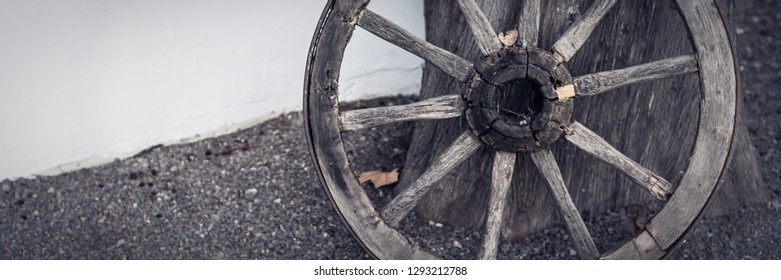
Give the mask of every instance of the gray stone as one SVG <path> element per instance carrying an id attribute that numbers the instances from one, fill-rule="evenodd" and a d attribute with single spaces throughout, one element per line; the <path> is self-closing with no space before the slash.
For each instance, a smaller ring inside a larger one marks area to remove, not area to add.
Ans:
<path id="1" fill-rule="evenodd" d="M 245 198 L 249 199 L 253 198 L 258 194 L 258 190 L 255 188 L 251 188 L 246 190 L 245 190 L 244 194 Z"/>
<path id="2" fill-rule="evenodd" d="M 770 204 L 773 210 L 780 210 L 781 208 L 781 200 L 777 199 L 776 199 L 772 201 L 771 200 Z"/>

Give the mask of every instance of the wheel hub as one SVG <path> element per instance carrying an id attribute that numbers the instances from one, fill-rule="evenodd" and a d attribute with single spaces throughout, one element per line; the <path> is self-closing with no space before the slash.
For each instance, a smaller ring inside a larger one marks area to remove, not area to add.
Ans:
<path id="1" fill-rule="evenodd" d="M 569 124 L 572 114 L 574 89 L 570 73 L 563 64 L 559 64 L 551 53 L 535 47 L 522 48 L 514 46 L 488 56 L 477 66 L 477 73 L 472 79 L 463 96 L 467 103 L 466 115 L 470 129 L 484 142 L 496 149 L 510 152 L 538 150 L 552 143 L 560 137 L 564 125 Z"/>

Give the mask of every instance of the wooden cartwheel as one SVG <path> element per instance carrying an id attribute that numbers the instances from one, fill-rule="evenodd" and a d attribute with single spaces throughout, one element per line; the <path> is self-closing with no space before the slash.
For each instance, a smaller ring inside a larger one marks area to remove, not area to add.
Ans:
<path id="1" fill-rule="evenodd" d="M 517 153 L 528 153 L 547 183 L 579 257 L 585 259 L 657 259 L 667 255 L 699 217 L 719 182 L 729 159 L 736 116 L 737 83 L 735 61 L 724 19 L 713 0 L 675 0 L 693 43 L 695 53 L 660 60 L 626 68 L 572 77 L 567 69 L 568 62 L 589 37 L 596 26 L 618 0 L 597 0 L 548 50 L 537 45 L 541 1 L 525 1 L 517 34 L 510 32 L 497 35 L 474 0 L 461 0 L 457 2 L 484 57 L 481 61 L 469 61 L 420 39 L 367 8 L 368 0 L 332 0 L 325 7 L 315 33 L 308 58 L 304 89 L 304 108 L 306 133 L 318 175 L 334 207 L 349 230 L 371 256 L 382 259 L 429 259 L 438 257 L 420 249 L 396 228 L 435 182 L 486 144 L 494 149 L 493 170 L 483 172 L 493 178 L 479 256 L 482 260 L 496 258 L 506 199 Z M 699 119 L 696 138 L 687 169 L 676 186 L 627 157 L 594 132 L 571 118 L 575 100 L 633 84 L 668 78 L 687 74 L 698 75 L 700 84 Z M 415 182 L 385 205 L 375 208 L 353 172 L 345 150 L 342 133 L 405 121 L 446 119 L 463 117 L 469 126 L 431 165 Z M 464 84 L 465 92 L 423 100 L 412 104 L 341 111 L 339 105 L 339 74 L 345 49 L 356 26 L 420 57 Z M 665 204 L 643 231 L 613 249 L 599 252 L 566 187 L 557 163 L 548 145 L 556 141 L 567 141 L 599 160 L 609 163 Z M 495 88 L 516 80 L 526 81 L 533 89 L 531 111 L 522 113 L 506 112 Z"/>

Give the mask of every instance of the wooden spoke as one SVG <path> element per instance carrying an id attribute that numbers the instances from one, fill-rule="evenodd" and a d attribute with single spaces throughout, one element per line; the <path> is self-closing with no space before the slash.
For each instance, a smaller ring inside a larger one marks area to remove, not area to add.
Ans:
<path id="1" fill-rule="evenodd" d="M 544 149 L 530 154 L 533 161 L 546 180 L 553 196 L 557 203 L 560 213 L 563 218 L 566 225 L 573 240 L 574 246 L 581 258 L 586 259 L 595 259 L 599 257 L 599 252 L 587 228 L 569 194 L 555 159 L 549 149 Z"/>
<path id="2" fill-rule="evenodd" d="M 388 20 L 367 9 L 356 23 L 361 27 L 379 37 L 416 55 L 432 64 L 448 74 L 461 81 L 465 81 L 473 70 L 473 64 L 470 62 L 452 53 L 431 44 L 414 36 L 414 35 Z"/>
<path id="3" fill-rule="evenodd" d="M 617 0 L 597 0 L 583 15 L 582 17 L 571 26 L 568 29 L 560 39 L 553 45 L 552 50 L 560 56 L 562 62 L 569 61 L 571 57 L 575 54 L 589 37 L 596 26 L 612 7 L 616 4 Z"/>
<path id="4" fill-rule="evenodd" d="M 663 178 L 655 174 L 624 155 L 595 133 L 579 123 L 575 122 L 565 130 L 565 138 L 576 146 L 599 159 L 614 166 L 639 185 L 651 193 L 652 195 L 661 200 L 666 201 L 672 193 L 672 187 L 670 183 Z"/>
<path id="5" fill-rule="evenodd" d="M 697 59 L 695 55 L 684 55 L 653 62 L 616 70 L 602 72 L 576 77 L 574 81 L 577 87 L 576 96 L 589 96 L 598 94 L 621 87 L 639 83 L 651 81 L 683 75 L 699 71 Z"/>
<path id="6" fill-rule="evenodd" d="M 468 130 L 457 138 L 453 144 L 433 162 L 429 168 L 413 183 L 409 187 L 396 197 L 386 206 L 381 215 L 387 224 L 395 227 L 412 209 L 422 197 L 426 194 L 433 184 L 446 175 L 448 171 L 452 169 L 471 155 L 478 149 L 481 144 Z"/>
<path id="7" fill-rule="evenodd" d="M 540 18 L 541 18 L 540 13 L 541 8 L 540 4 L 540 0 L 529 0 L 524 2 L 523 10 L 519 22 L 519 39 L 524 40 L 526 45 L 534 46 L 538 45 Z"/>
<path id="8" fill-rule="evenodd" d="M 497 151 L 494 158 L 492 174 L 492 183 L 489 204 L 486 215 L 485 229 L 483 237 L 481 250 L 477 256 L 481 259 L 494 259 L 496 258 L 500 235 L 503 223 L 502 222 L 503 213 L 507 203 L 506 197 L 509 190 L 515 163 L 516 154 L 502 151 Z"/>
<path id="9" fill-rule="evenodd" d="M 460 116 L 462 113 L 462 100 L 460 95 L 445 95 L 410 104 L 353 110 L 343 112 L 340 114 L 341 126 L 342 131 L 349 131 L 362 129 L 404 121 L 417 120 L 430 120 L 451 118 Z"/>
<path id="10" fill-rule="evenodd" d="M 464 15 L 471 31 L 482 53 L 486 55 L 497 52 L 501 49 L 502 45 L 498 38 L 496 33 L 491 26 L 490 22 L 483 12 L 479 8 L 474 0 L 458 0 L 458 4 Z"/>

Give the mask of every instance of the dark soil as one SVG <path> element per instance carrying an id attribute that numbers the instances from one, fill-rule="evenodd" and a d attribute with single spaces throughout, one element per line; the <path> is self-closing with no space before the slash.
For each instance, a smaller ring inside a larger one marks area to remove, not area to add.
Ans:
<path id="1" fill-rule="evenodd" d="M 365 259 L 369 257 L 341 224 L 315 174 L 304 135 L 301 114 L 295 111 L 246 130 L 189 144 L 153 148 L 132 158 L 56 176 L 0 182 L 0 259 Z M 776 1 L 738 1 L 738 32 L 746 121 L 759 158 L 763 180 L 776 196 L 770 203 L 737 210 L 730 215 L 700 220 L 692 233 L 670 257 L 677 259 L 781 259 L 781 153 L 778 142 L 781 138 L 781 95 L 777 90 L 781 85 L 781 39 L 777 32 L 781 29 L 780 3 Z M 350 158 L 358 170 L 392 170 L 404 162 L 412 124 L 399 124 L 345 135 Z M 414 213 L 402 223 L 401 230 L 432 253 L 449 258 L 473 258 L 480 244 L 480 231 L 454 227 L 415 218 Z M 555 228 L 500 246 L 500 259 L 560 259 L 577 258 L 564 229 Z M 629 206 L 586 218 L 600 249 L 604 251 L 635 232 L 634 224 L 642 207 Z M 411 97 L 393 97 L 347 104 L 352 107 L 386 105 L 411 102 Z M 392 195 L 392 187 L 375 189 L 366 183 L 366 190 L 377 204 L 385 203 Z"/>

